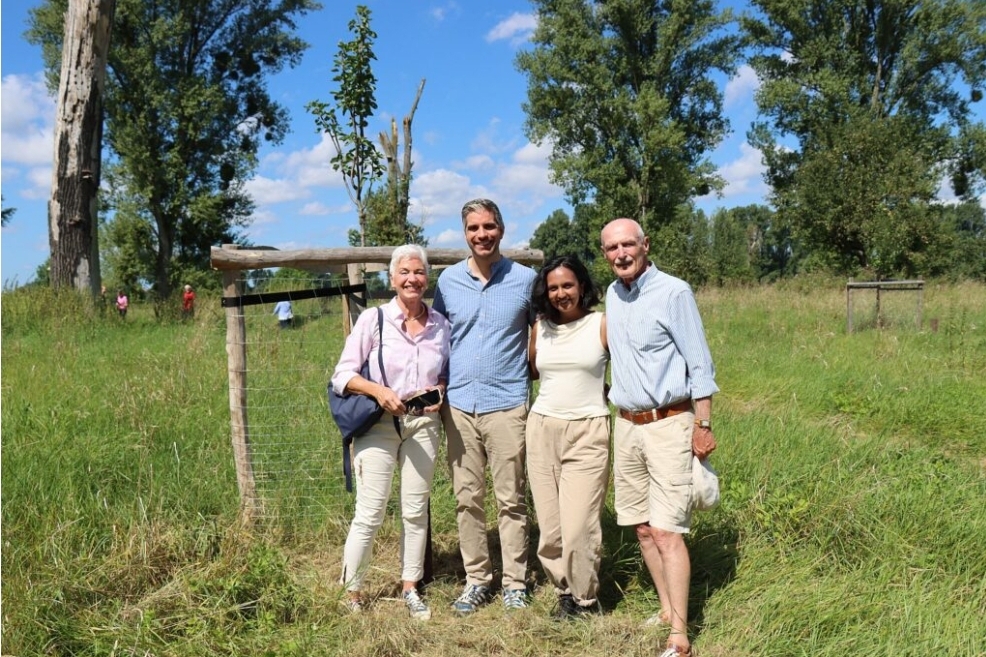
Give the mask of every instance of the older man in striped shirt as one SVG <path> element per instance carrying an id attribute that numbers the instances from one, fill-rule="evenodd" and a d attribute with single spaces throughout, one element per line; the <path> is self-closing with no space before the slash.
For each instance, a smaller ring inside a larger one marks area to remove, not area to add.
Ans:
<path id="1" fill-rule="evenodd" d="M 487 539 L 485 503 L 487 463 L 492 475 L 492 486 L 498 509 L 498 526 L 501 546 L 503 603 L 506 609 L 526 608 L 526 584 L 528 549 L 528 530 L 525 429 L 528 410 L 529 374 L 527 364 L 528 331 L 534 320 L 531 294 L 536 272 L 501 255 L 499 247 L 505 230 L 502 215 L 493 200 L 478 199 L 466 203 L 461 211 L 465 238 L 472 255 L 442 272 L 437 283 L 434 308 L 446 316 L 451 324 L 451 346 L 447 399 L 442 411 L 448 446 L 448 457 L 455 496 L 460 545 L 466 576 L 465 589 L 451 607 L 462 616 L 471 613 L 490 600 L 493 572 Z"/>
<path id="2" fill-rule="evenodd" d="M 690 528 L 691 468 L 692 454 L 704 459 L 716 446 L 711 427 L 711 396 L 717 392 L 714 368 L 694 296 L 688 284 L 661 271 L 648 260 L 649 241 L 638 223 L 630 219 L 616 219 L 602 228 L 601 247 L 617 278 L 608 288 L 606 297 L 607 329 L 612 367 L 612 385 L 608 399 L 617 407 L 614 434 L 615 505 L 619 525 L 635 526 L 643 558 L 659 595 L 662 609 L 644 624 L 651 626 L 670 625 L 667 648 L 661 657 L 687 657 L 691 651 L 687 630 L 687 612 L 691 561 L 682 535 Z"/>

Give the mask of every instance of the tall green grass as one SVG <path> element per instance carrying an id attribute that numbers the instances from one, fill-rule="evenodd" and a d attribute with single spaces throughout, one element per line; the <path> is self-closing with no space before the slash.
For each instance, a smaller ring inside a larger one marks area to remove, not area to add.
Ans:
<path id="1" fill-rule="evenodd" d="M 324 409 L 324 383 L 342 344 L 338 316 L 300 308 L 304 320 L 289 337 L 281 335 L 263 306 L 250 318 L 251 424 L 257 423 L 257 449 L 264 449 L 264 434 L 283 433 L 282 447 L 265 451 L 261 471 L 304 473 L 311 483 L 261 480 L 268 514 L 255 528 L 242 528 L 230 445 L 224 319 L 216 300 L 201 299 L 194 322 L 162 322 L 152 308 L 134 305 L 125 323 L 71 294 L 17 290 L 2 296 L 2 651 L 13 655 L 471 655 L 656 654 L 666 636 L 638 628 L 658 605 L 631 533 L 616 526 L 610 505 L 604 515 L 603 615 L 586 623 L 558 624 L 547 619 L 554 601 L 531 551 L 531 579 L 538 585 L 532 610 L 507 616 L 497 604 L 465 620 L 447 610 L 461 583 L 453 499 L 444 466 L 436 474 L 433 513 L 437 581 L 427 589 L 436 619 L 425 625 L 411 624 L 397 599 L 399 521 L 393 507 L 379 535 L 368 591 L 374 599 L 370 614 L 344 616 L 336 581 L 353 499 L 342 490 L 337 437 Z M 845 334 L 845 296 L 838 281 L 802 280 L 782 287 L 702 291 L 699 299 L 722 390 L 713 403 L 724 501 L 716 511 L 698 515 L 691 534 L 693 641 L 702 655 L 986 654 L 986 317 L 986 288 L 980 285 L 928 285 L 923 329 L 901 322 L 884 329 Z M 288 438 L 317 434 L 300 450 Z M 490 507 L 492 552 L 499 553 Z"/>

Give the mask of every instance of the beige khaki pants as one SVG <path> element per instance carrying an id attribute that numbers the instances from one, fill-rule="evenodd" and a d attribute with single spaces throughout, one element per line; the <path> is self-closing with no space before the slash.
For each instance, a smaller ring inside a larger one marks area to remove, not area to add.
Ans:
<path id="1" fill-rule="evenodd" d="M 342 582 L 349 591 L 359 591 L 371 559 L 375 534 L 384 520 L 396 467 L 400 467 L 400 503 L 402 522 L 401 541 L 402 581 L 417 581 L 422 580 L 428 525 L 428 507 L 435 462 L 440 436 L 440 423 L 437 413 L 420 416 L 407 416 L 401 419 L 401 436 L 396 433 L 392 416 L 386 413 L 368 432 L 354 440 L 353 472 L 356 484 L 356 501 L 355 512 L 344 549 Z"/>
<path id="2" fill-rule="evenodd" d="M 609 454 L 609 416 L 572 420 L 564 420 L 532 413 L 528 418 L 526 434 L 529 478 L 540 535 L 537 554 L 546 574 L 558 593 L 569 593 L 580 603 L 588 605 L 596 602 L 599 586 L 598 575 L 602 552 L 601 514 L 607 493 Z"/>
<path id="3" fill-rule="evenodd" d="M 489 551 L 485 506 L 487 484 L 485 466 L 489 465 L 498 512 L 498 524 L 503 568 L 502 585 L 503 589 L 526 588 L 528 549 L 528 518 L 526 501 L 525 444 L 526 405 L 507 410 L 481 414 L 465 413 L 446 404 L 441 411 L 447 437 L 449 466 L 457 505 L 456 512 L 461 552 L 468 584 L 490 585 L 494 573 Z"/>

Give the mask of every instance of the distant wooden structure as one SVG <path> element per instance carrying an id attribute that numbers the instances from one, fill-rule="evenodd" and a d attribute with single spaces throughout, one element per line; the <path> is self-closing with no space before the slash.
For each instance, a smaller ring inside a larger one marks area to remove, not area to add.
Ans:
<path id="1" fill-rule="evenodd" d="M 876 324 L 879 328 L 883 325 L 882 304 L 882 292 L 917 291 L 916 301 L 915 320 L 916 328 L 921 329 L 923 318 L 923 298 L 924 280 L 892 280 L 890 281 L 881 281 L 861 282 L 849 281 L 846 285 L 847 307 L 847 332 L 851 334 L 854 330 L 853 309 L 853 291 L 858 290 L 875 290 L 875 302 Z"/>
<path id="2" fill-rule="evenodd" d="M 223 272 L 223 305 L 226 314 L 227 336 L 226 344 L 228 369 L 231 435 L 241 506 L 241 519 L 249 525 L 262 514 L 262 502 L 259 498 L 253 470 L 248 424 L 246 326 L 240 299 L 244 294 L 241 271 L 278 267 L 289 267 L 319 273 L 347 273 L 351 286 L 363 284 L 363 271 L 382 271 L 387 269 L 394 247 L 358 247 L 288 250 L 282 251 L 270 248 L 241 249 L 236 244 L 211 248 L 211 266 Z M 449 249 L 427 248 L 426 252 L 431 267 L 440 267 L 455 264 L 471 254 L 467 249 Z M 347 336 L 362 309 L 366 307 L 366 299 L 355 294 L 344 294 L 343 299 L 343 330 Z M 543 263 L 543 253 L 537 249 L 503 250 L 503 255 L 523 264 L 534 265 Z"/>

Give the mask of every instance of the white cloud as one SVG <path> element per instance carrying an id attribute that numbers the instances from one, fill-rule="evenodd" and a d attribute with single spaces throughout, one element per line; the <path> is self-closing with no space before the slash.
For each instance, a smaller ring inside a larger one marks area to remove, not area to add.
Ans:
<path id="1" fill-rule="evenodd" d="M 563 197 L 563 190 L 549 181 L 549 157 L 551 150 L 550 144 L 546 142 L 539 146 L 528 143 L 513 153 L 512 161 L 500 166 L 491 184 L 503 198 L 509 199 L 509 207 L 512 212 L 525 215 L 535 211 L 545 200 Z"/>
<path id="2" fill-rule="evenodd" d="M 496 25 L 486 34 L 486 42 L 492 42 L 503 40 L 508 40 L 515 45 L 523 42 L 529 39 L 532 33 L 537 26 L 537 17 L 533 14 L 525 14 L 516 12 Z"/>
<path id="3" fill-rule="evenodd" d="M 429 13 L 434 19 L 440 22 L 442 21 L 451 14 L 459 14 L 459 6 L 455 1 L 445 3 L 444 5 L 431 7 Z"/>
<path id="4" fill-rule="evenodd" d="M 344 185 L 340 174 L 331 168 L 330 159 L 335 156 L 336 150 L 328 135 L 323 134 L 318 144 L 310 148 L 305 148 L 286 153 L 276 153 L 264 159 L 263 165 L 265 169 L 272 169 L 281 176 L 292 181 L 295 185 L 306 188 L 315 187 L 329 187 L 336 188 Z"/>
<path id="5" fill-rule="evenodd" d="M 52 169 L 50 165 L 46 167 L 34 167 L 29 170 L 26 177 L 31 185 L 21 190 L 21 194 L 24 198 L 37 200 L 42 199 L 47 199 L 51 196 Z"/>
<path id="6" fill-rule="evenodd" d="M 479 132 L 470 144 L 470 150 L 480 153 L 487 154 L 498 154 L 510 151 L 516 146 L 516 138 L 513 137 L 505 139 L 501 137 L 499 129 L 501 121 L 498 117 L 493 117 L 485 128 Z"/>
<path id="7" fill-rule="evenodd" d="M 536 163 L 546 166 L 552 152 L 552 145 L 547 139 L 539 146 L 529 142 L 514 153 L 513 159 L 519 163 Z"/>
<path id="8" fill-rule="evenodd" d="M 274 179 L 261 176 L 257 176 L 245 183 L 246 191 L 258 205 L 267 205 L 305 199 L 310 196 L 310 192 L 302 186 L 297 185 L 296 181 L 287 178 Z"/>
<path id="9" fill-rule="evenodd" d="M 461 230 L 447 229 L 435 236 L 429 239 L 429 244 L 435 246 L 458 247 L 464 247 L 464 238 Z"/>
<path id="10" fill-rule="evenodd" d="M 278 215 L 272 211 L 263 209 L 254 212 L 250 221 L 250 227 L 254 229 L 261 226 L 277 224 L 279 223 Z M 262 231 L 251 231 L 251 233 L 257 234 L 261 234 L 264 232 Z"/>
<path id="11" fill-rule="evenodd" d="M 349 203 L 347 203 L 333 207 L 318 201 L 305 204 L 298 212 L 299 215 L 308 216 L 325 216 L 335 214 L 340 214 L 353 211 L 353 206 Z"/>
<path id="12" fill-rule="evenodd" d="M 416 221 L 427 225 L 453 218 L 457 219 L 463 203 L 469 199 L 487 195 L 485 188 L 473 184 L 468 177 L 447 169 L 438 169 L 422 174 L 415 178 L 413 185 L 414 196 L 411 200 L 410 214 Z"/>
<path id="13" fill-rule="evenodd" d="M 762 153 L 745 141 L 740 147 L 740 157 L 720 167 L 718 173 L 726 180 L 726 186 L 722 193 L 722 197 L 726 198 L 749 194 L 766 195 L 768 190 L 766 185 L 763 181 L 763 175 L 765 168 L 761 161 Z"/>
<path id="14" fill-rule="evenodd" d="M 489 171 L 495 169 L 495 161 L 488 155 L 482 155 L 474 155 L 469 157 L 464 160 L 458 160 L 453 162 L 451 166 L 456 169 L 472 170 L 477 171 Z"/>
<path id="15" fill-rule="evenodd" d="M 15 181 L 31 185 L 19 190 L 19 197 L 27 199 L 44 199 L 50 195 L 51 165 L 53 158 L 53 126 L 56 106 L 55 99 L 48 93 L 42 73 L 31 75 L 7 75 L 2 78 L 0 113 L 0 141 L 2 145 L 2 178 L 8 183 Z"/>
<path id="16" fill-rule="evenodd" d="M 742 103 L 752 101 L 755 93 L 760 86 L 760 81 L 755 72 L 749 65 L 743 65 L 739 69 L 736 75 L 727 82 L 724 92 L 724 107 L 728 109 Z"/>

